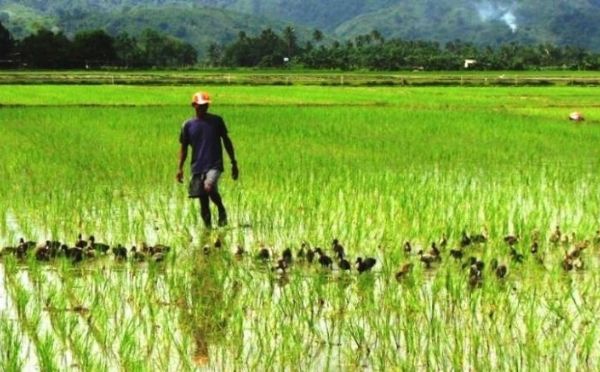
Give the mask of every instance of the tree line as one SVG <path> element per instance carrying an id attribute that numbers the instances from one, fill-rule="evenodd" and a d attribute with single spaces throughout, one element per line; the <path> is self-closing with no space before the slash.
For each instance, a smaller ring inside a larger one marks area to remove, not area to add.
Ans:
<path id="1" fill-rule="evenodd" d="M 479 46 L 473 43 L 457 40 L 443 44 L 433 41 L 405 40 L 399 38 L 385 39 L 379 32 L 373 31 L 344 42 L 328 39 L 319 29 L 315 29 L 310 40 L 301 43 L 291 25 L 280 33 L 268 28 L 253 36 L 241 31 L 236 40 L 228 44 L 210 44 L 202 64 L 214 67 L 301 67 L 314 69 L 369 70 L 464 70 L 468 59 L 468 68 L 478 70 L 529 70 L 551 68 L 582 70 L 600 70 L 600 54 L 591 52 L 580 47 L 561 47 L 550 44 L 527 45 L 514 42 L 501 45 L 497 47 Z M 198 64 L 198 53 L 191 45 L 148 28 L 136 37 L 123 32 L 113 37 L 102 30 L 80 31 L 71 40 L 61 32 L 42 29 L 20 40 L 15 40 L 7 29 L 0 24 L 0 66 L 36 68 L 84 68 L 115 67 L 134 68 L 194 66 Z"/>
<path id="2" fill-rule="evenodd" d="M 129 68 L 168 67 L 191 66 L 197 64 L 197 51 L 189 44 L 147 28 L 137 37 L 122 33 L 114 37 L 101 30 L 88 30 L 79 32 L 71 40 L 61 32 L 54 32 L 44 28 L 20 40 L 15 40 L 7 29 L 0 22 L 0 66 L 8 67 L 49 68 L 53 69 L 72 68 L 122 67 Z"/>
<path id="3" fill-rule="evenodd" d="M 317 69 L 368 70 L 458 70 L 466 68 L 480 70 L 532 70 L 546 68 L 552 68 L 582 70 L 600 70 L 600 54 L 590 52 L 580 47 L 561 47 L 550 44 L 526 45 L 514 42 L 501 45 L 497 47 L 481 46 L 459 40 L 448 42 L 443 45 L 434 41 L 405 40 L 397 38 L 387 40 L 376 30 L 345 42 L 335 41 L 326 41 L 323 33 L 319 30 L 314 30 L 311 40 L 300 44 L 293 28 L 288 27 L 278 34 L 269 28 L 254 37 L 241 32 L 236 40 L 227 45 L 211 44 L 208 50 L 208 63 L 213 66 L 236 67 L 283 67 L 287 65 Z"/>

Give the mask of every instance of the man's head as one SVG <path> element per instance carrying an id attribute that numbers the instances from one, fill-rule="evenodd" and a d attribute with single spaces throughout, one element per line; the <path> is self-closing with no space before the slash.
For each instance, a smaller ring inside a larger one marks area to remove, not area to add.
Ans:
<path id="1" fill-rule="evenodd" d="M 210 102 L 211 104 L 211 99 L 208 93 L 204 92 L 198 92 L 193 95 L 192 100 L 192 106 L 195 108 L 197 116 L 202 116 L 207 112 Z"/>

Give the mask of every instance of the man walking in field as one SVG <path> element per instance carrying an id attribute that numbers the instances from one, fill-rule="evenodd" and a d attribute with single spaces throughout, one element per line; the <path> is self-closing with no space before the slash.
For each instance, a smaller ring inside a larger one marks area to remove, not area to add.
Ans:
<path id="1" fill-rule="evenodd" d="M 232 180 L 237 180 L 239 174 L 235 157 L 233 145 L 228 135 L 228 131 L 222 118 L 208 113 L 208 108 L 211 101 L 210 96 L 204 92 L 198 92 L 192 96 L 192 104 L 197 115 L 185 122 L 182 127 L 179 140 L 181 145 L 178 171 L 176 177 L 178 182 L 182 183 L 184 175 L 183 167 L 187 158 L 188 146 L 192 146 L 191 173 L 191 180 L 189 184 L 189 198 L 200 198 L 201 216 L 207 228 L 211 228 L 211 214 L 209 206 L 209 198 L 218 207 L 218 226 L 227 226 L 227 214 L 218 190 L 218 180 L 224 169 L 221 140 L 231 160 L 232 166 Z"/>

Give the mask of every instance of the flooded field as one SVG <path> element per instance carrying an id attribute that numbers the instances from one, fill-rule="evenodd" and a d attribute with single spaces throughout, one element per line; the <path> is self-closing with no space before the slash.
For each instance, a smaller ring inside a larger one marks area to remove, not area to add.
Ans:
<path id="1" fill-rule="evenodd" d="M 240 169 L 240 181 L 231 181 L 228 159 L 220 188 L 230 216 L 228 227 L 205 231 L 196 201 L 188 200 L 185 187 L 175 181 L 180 124 L 193 114 L 187 102 L 197 87 L 73 86 L 7 86 L 0 94 L 0 289 L 0 370 L 269 370 L 273 369 L 356 370 L 598 369 L 600 347 L 598 331 L 600 262 L 600 124 L 596 90 L 592 88 L 418 88 L 214 87 L 212 112 L 223 116 L 235 146 Z M 568 113 L 577 110 L 585 113 L 585 122 L 569 122 Z M 376 259 L 373 267 L 356 263 L 357 257 Z M 89 241 L 92 234 L 106 249 Z"/>

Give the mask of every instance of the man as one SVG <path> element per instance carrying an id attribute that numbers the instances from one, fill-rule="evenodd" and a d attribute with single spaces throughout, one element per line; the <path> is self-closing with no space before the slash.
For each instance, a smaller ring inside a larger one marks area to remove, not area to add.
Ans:
<path id="1" fill-rule="evenodd" d="M 196 117 L 184 122 L 180 135 L 180 142 L 181 146 L 178 171 L 176 177 L 178 182 L 182 183 L 184 175 L 183 167 L 187 158 L 188 146 L 192 147 L 191 171 L 192 177 L 189 186 L 189 198 L 200 198 L 201 216 L 207 228 L 211 228 L 211 215 L 209 205 L 209 198 L 218 207 L 218 226 L 227 226 L 227 214 L 218 190 L 218 180 L 224 169 L 222 152 L 221 139 L 232 163 L 232 178 L 237 181 L 239 173 L 232 143 L 228 135 L 227 129 L 222 118 L 208 113 L 208 108 L 211 102 L 210 96 L 204 92 L 198 92 L 192 96 L 192 104 L 196 113 Z"/>

